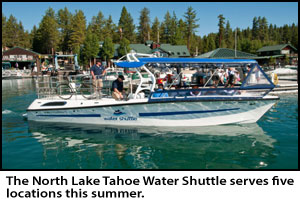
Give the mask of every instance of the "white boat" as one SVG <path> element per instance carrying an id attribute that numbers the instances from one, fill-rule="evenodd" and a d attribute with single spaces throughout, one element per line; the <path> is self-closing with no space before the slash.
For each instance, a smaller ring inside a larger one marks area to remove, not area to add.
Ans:
<path id="1" fill-rule="evenodd" d="M 19 79 L 23 78 L 23 74 L 22 76 L 23 70 L 2 70 L 2 79 Z"/>
<path id="2" fill-rule="evenodd" d="M 62 122 L 80 124 L 131 126 L 158 126 L 183 127 L 206 126 L 239 123 L 253 123 L 258 121 L 276 102 L 279 98 L 275 96 L 271 96 L 267 95 L 275 86 L 265 73 L 262 70 L 255 60 L 214 59 L 174 58 L 137 58 L 132 52 L 128 57 L 128 61 L 120 61 L 115 63 L 118 67 L 127 68 L 134 68 L 140 76 L 140 82 L 137 88 L 133 91 L 131 89 L 127 100 L 116 101 L 109 95 L 100 99 L 86 99 L 81 94 L 76 94 L 69 99 L 65 100 L 60 98 L 59 94 L 51 93 L 50 96 L 37 98 L 27 109 L 28 116 L 28 120 L 34 121 L 51 122 Z M 150 70 L 152 64 L 158 65 L 158 63 L 171 65 L 186 64 L 198 66 L 210 64 L 215 64 L 222 68 L 226 68 L 231 65 L 236 67 L 251 63 L 251 69 L 241 86 L 230 88 L 209 88 L 205 87 L 197 89 L 164 90 L 159 92 L 155 92 L 156 78 Z M 145 80 L 139 72 L 146 71 L 151 79 L 151 83 L 147 85 L 142 84 Z"/>

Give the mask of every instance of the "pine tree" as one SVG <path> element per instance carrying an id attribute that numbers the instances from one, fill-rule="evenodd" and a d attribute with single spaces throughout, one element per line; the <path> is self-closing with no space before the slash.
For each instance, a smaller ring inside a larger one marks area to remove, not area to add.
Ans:
<path id="1" fill-rule="evenodd" d="M 208 44 L 208 40 L 206 35 L 204 35 L 202 39 L 202 53 L 204 53 L 209 52 Z"/>
<path id="2" fill-rule="evenodd" d="M 236 36 L 236 42 L 237 40 L 236 45 L 236 49 L 240 51 L 242 51 L 242 47 L 241 44 L 243 43 L 241 43 L 243 39 L 240 28 L 236 28 L 235 32 L 236 31 L 237 38 Z"/>
<path id="3" fill-rule="evenodd" d="M 184 23 L 181 19 L 178 22 L 175 12 L 173 12 L 173 15 L 171 19 L 170 34 L 170 41 L 172 45 L 181 45 L 185 44 L 184 38 L 184 34 L 185 30 L 186 27 Z"/>
<path id="4" fill-rule="evenodd" d="M 253 18 L 252 31 L 252 40 L 258 39 L 258 35 L 259 33 L 258 34 L 259 30 L 258 32 L 259 27 L 258 29 L 259 26 L 257 17 L 255 17 Z"/>
<path id="5" fill-rule="evenodd" d="M 186 35 L 185 35 L 187 27 L 186 23 L 181 19 L 178 22 L 178 27 L 176 33 L 176 43 L 174 44 L 179 45 L 186 45 Z"/>
<path id="6" fill-rule="evenodd" d="M 125 5 L 122 9 L 121 15 L 119 21 L 118 28 L 122 30 L 122 37 L 124 37 L 128 39 L 131 43 L 134 43 L 136 40 L 135 34 L 134 29 L 135 31 L 135 26 L 133 22 L 133 20 L 131 16 L 127 11 L 125 7 Z"/>
<path id="7" fill-rule="evenodd" d="M 251 43 L 250 39 L 243 38 L 240 42 L 241 44 L 241 51 L 246 52 L 250 52 L 251 48 Z"/>
<path id="8" fill-rule="evenodd" d="M 257 52 L 256 51 L 261 48 L 263 47 L 263 45 L 261 41 L 259 40 L 252 40 L 251 42 L 251 46 L 250 50 L 246 51 L 253 54 L 257 54 Z M 270 45 L 272 45 L 271 43 Z"/>
<path id="9" fill-rule="evenodd" d="M 3 13 L 2 14 L 2 47 L 6 47 L 7 45 L 7 37 L 6 26 L 7 20 Z"/>
<path id="10" fill-rule="evenodd" d="M 163 21 L 160 25 L 159 29 L 160 37 L 159 39 L 160 43 L 166 43 L 165 30 L 165 24 Z"/>
<path id="11" fill-rule="evenodd" d="M 207 41 L 207 46 L 208 50 L 206 51 L 211 51 L 215 49 L 216 49 L 216 42 L 215 44 L 216 39 L 215 34 L 211 33 L 212 34 L 208 34 Z"/>
<path id="12" fill-rule="evenodd" d="M 87 64 L 89 61 L 89 63 L 91 67 L 91 59 L 96 57 L 98 54 L 100 49 L 99 46 L 98 36 L 90 30 L 89 30 L 86 35 L 81 54 L 83 58 L 83 64 Z"/>
<path id="13" fill-rule="evenodd" d="M 111 37 L 114 43 L 115 42 L 120 41 L 120 40 L 117 33 L 117 28 L 115 24 L 113 22 L 112 17 L 110 14 L 109 17 L 106 21 L 105 19 L 105 23 L 102 33 L 103 31 L 103 35 L 104 39 L 107 37 Z"/>
<path id="14" fill-rule="evenodd" d="M 229 21 L 227 20 L 225 31 L 224 37 L 226 45 L 227 48 L 234 49 L 234 37 L 232 29 L 231 29 Z"/>
<path id="15" fill-rule="evenodd" d="M 261 21 L 261 25 L 260 25 L 262 28 L 262 41 L 267 41 L 269 40 L 268 27 L 268 23 L 266 18 L 264 16 Z"/>
<path id="16" fill-rule="evenodd" d="M 265 17 L 261 18 L 259 15 L 258 20 L 258 38 L 263 42 L 268 40 L 268 25 L 267 21 Z"/>
<path id="17" fill-rule="evenodd" d="M 191 39 L 193 35 L 193 34 L 199 26 L 199 25 L 195 23 L 200 19 L 197 19 L 196 16 L 196 11 L 194 11 L 192 7 L 188 7 L 187 11 L 184 16 L 186 21 L 185 20 L 187 27 L 186 33 L 187 37 L 187 47 L 189 51 L 190 49 L 191 43 Z"/>
<path id="18" fill-rule="evenodd" d="M 104 17 L 104 16 L 100 10 L 97 16 L 93 16 L 92 19 L 91 23 L 89 24 L 88 29 L 92 31 L 92 33 L 96 34 L 97 37 L 99 41 L 103 41 L 104 39 L 103 31 L 106 21 Z"/>
<path id="19" fill-rule="evenodd" d="M 40 35 L 39 35 L 40 33 L 38 32 L 38 28 L 36 28 L 35 24 L 33 28 L 31 31 L 30 36 L 31 34 L 31 39 L 32 49 L 37 52 L 40 52 L 40 48 L 41 50 L 39 39 L 40 41 Z"/>
<path id="20" fill-rule="evenodd" d="M 194 33 L 193 36 L 192 35 L 191 40 L 190 51 L 189 51 L 192 56 L 195 56 L 196 54 L 196 49 L 198 44 L 197 40 L 198 36 L 197 37 Z"/>
<path id="21" fill-rule="evenodd" d="M 110 59 L 114 57 L 114 45 L 111 38 L 110 37 L 106 37 L 104 41 L 103 45 L 100 51 L 100 55 L 102 59 L 108 62 Z"/>
<path id="22" fill-rule="evenodd" d="M 121 42 L 120 40 L 120 45 L 118 49 L 117 48 L 118 56 L 121 57 L 125 55 L 130 52 L 131 48 L 130 47 L 130 41 L 125 38 L 122 38 Z"/>
<path id="23" fill-rule="evenodd" d="M 223 40 L 224 38 L 224 27 L 225 21 L 224 21 L 225 19 L 222 14 L 218 16 L 219 20 L 218 27 L 219 25 L 218 41 L 218 47 L 220 48 L 224 48 L 225 46 L 225 41 Z"/>
<path id="24" fill-rule="evenodd" d="M 143 8 L 140 13 L 139 23 L 138 30 L 138 35 L 139 41 L 140 43 L 144 43 L 147 41 L 145 40 L 150 40 L 150 30 L 151 32 L 150 25 L 150 12 L 148 8 Z"/>
<path id="25" fill-rule="evenodd" d="M 298 25 L 296 26 L 293 22 L 291 29 L 292 34 L 291 43 L 295 48 L 297 48 L 298 51 Z"/>
<path id="26" fill-rule="evenodd" d="M 86 20 L 84 14 L 81 10 L 78 11 L 76 10 L 71 22 L 71 30 L 70 41 L 69 46 L 74 54 L 78 54 L 79 56 L 80 50 L 80 45 L 84 43 L 85 38 L 86 24 Z"/>
<path id="27" fill-rule="evenodd" d="M 198 52 L 197 56 L 203 53 L 204 53 L 203 48 L 204 44 L 203 43 L 203 38 L 202 40 L 201 36 L 199 36 L 197 42 Z"/>
<path id="28" fill-rule="evenodd" d="M 10 48 L 18 45 L 18 38 L 19 40 L 18 31 L 18 26 L 17 19 L 12 15 L 11 14 L 6 23 L 5 30 L 6 39 L 7 39 L 6 43 L 7 47 L 11 47 Z"/>
<path id="29" fill-rule="evenodd" d="M 286 23 L 283 27 L 283 32 L 282 39 L 283 43 L 291 43 L 292 37 L 292 35 L 291 30 L 287 24 Z"/>
<path id="30" fill-rule="evenodd" d="M 60 40 L 59 44 L 60 50 L 61 50 L 66 53 L 71 51 L 70 47 L 69 47 L 71 32 L 71 27 L 72 15 L 68 10 L 66 6 L 64 9 L 60 9 L 57 14 L 57 19 L 60 35 Z"/>
<path id="31" fill-rule="evenodd" d="M 161 43 L 171 43 L 171 17 L 169 12 L 167 11 L 166 15 L 165 13 L 163 24 L 162 22 L 161 26 L 162 31 L 161 36 Z"/>
<path id="32" fill-rule="evenodd" d="M 39 25 L 39 27 L 36 34 L 36 41 L 38 45 L 34 47 L 39 49 L 34 50 L 38 52 L 40 53 L 49 54 L 51 54 L 53 49 L 54 52 L 55 51 L 58 45 L 59 41 L 59 34 L 57 20 L 56 22 L 54 10 L 52 8 L 48 8 L 50 9 L 47 9 L 45 15 L 42 19 Z"/>
<path id="33" fill-rule="evenodd" d="M 157 17 L 155 17 L 154 21 L 151 28 L 151 36 L 152 40 L 156 42 L 157 43 L 159 43 L 160 27 L 160 23 Z"/>

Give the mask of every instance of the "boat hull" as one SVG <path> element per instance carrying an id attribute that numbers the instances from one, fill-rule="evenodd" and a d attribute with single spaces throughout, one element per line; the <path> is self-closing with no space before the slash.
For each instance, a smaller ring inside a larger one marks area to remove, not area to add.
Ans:
<path id="1" fill-rule="evenodd" d="M 264 97 L 263 99 L 255 100 L 241 100 L 201 101 L 201 100 L 192 102 L 188 101 L 150 103 L 146 100 L 138 102 L 126 102 L 122 103 L 119 100 L 118 104 L 108 105 L 94 105 L 76 106 L 70 107 L 72 104 L 72 100 L 68 100 L 66 106 L 59 108 L 54 108 L 48 107 L 44 109 L 36 107 L 38 101 L 41 106 L 45 100 L 38 99 L 27 109 L 28 120 L 32 121 L 53 122 L 60 122 L 84 124 L 111 125 L 134 126 L 155 126 L 174 127 L 205 126 L 229 124 L 240 123 L 253 123 L 258 121 L 276 102 L 276 98 Z"/>

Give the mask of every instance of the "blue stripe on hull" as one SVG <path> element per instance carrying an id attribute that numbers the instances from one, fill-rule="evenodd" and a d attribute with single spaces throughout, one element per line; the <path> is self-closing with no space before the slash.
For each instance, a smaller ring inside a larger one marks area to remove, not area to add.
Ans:
<path id="1" fill-rule="evenodd" d="M 48 114 L 50 115 L 38 115 L 36 116 L 49 117 L 101 117 L 101 114 L 81 114 L 65 115 L 66 114 L 62 115 L 52 115 Z"/>
<path id="2" fill-rule="evenodd" d="M 176 115 L 192 114 L 205 113 L 220 112 L 227 111 L 238 110 L 241 108 L 234 108 L 230 109 L 226 109 L 212 110 L 193 111 L 189 111 L 173 112 L 163 112 L 147 113 L 139 113 L 139 116 L 159 116 Z"/>

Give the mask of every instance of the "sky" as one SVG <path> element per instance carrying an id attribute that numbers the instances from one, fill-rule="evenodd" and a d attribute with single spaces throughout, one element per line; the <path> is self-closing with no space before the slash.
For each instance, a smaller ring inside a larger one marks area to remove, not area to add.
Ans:
<path id="1" fill-rule="evenodd" d="M 97 15 L 100 10 L 107 19 L 110 14 L 115 24 L 118 24 L 123 5 L 131 15 L 136 25 L 138 25 L 139 21 L 140 11 L 145 7 L 149 9 L 151 22 L 153 22 L 155 17 L 158 17 L 159 21 L 162 22 L 167 11 L 169 11 L 172 17 L 174 11 L 178 19 L 184 19 L 184 14 L 189 6 L 192 6 L 195 11 L 199 20 L 198 23 L 201 26 L 196 30 L 196 34 L 201 36 L 214 32 L 214 33 L 218 32 L 218 20 L 217 16 L 221 14 L 225 17 L 225 21 L 229 20 L 232 29 L 238 27 L 245 30 L 248 27 L 252 28 L 252 21 L 255 16 L 266 17 L 268 23 L 278 26 L 281 26 L 285 24 L 291 25 L 293 23 L 298 24 L 298 2 L 2 2 L 2 12 L 7 18 L 12 14 L 17 20 L 22 22 L 25 30 L 31 31 L 34 25 L 38 26 L 46 11 L 49 7 L 53 8 L 56 12 L 60 9 L 67 7 L 70 12 L 74 14 L 76 10 L 82 10 L 86 17 L 87 23 L 91 22 L 92 17 Z"/>

